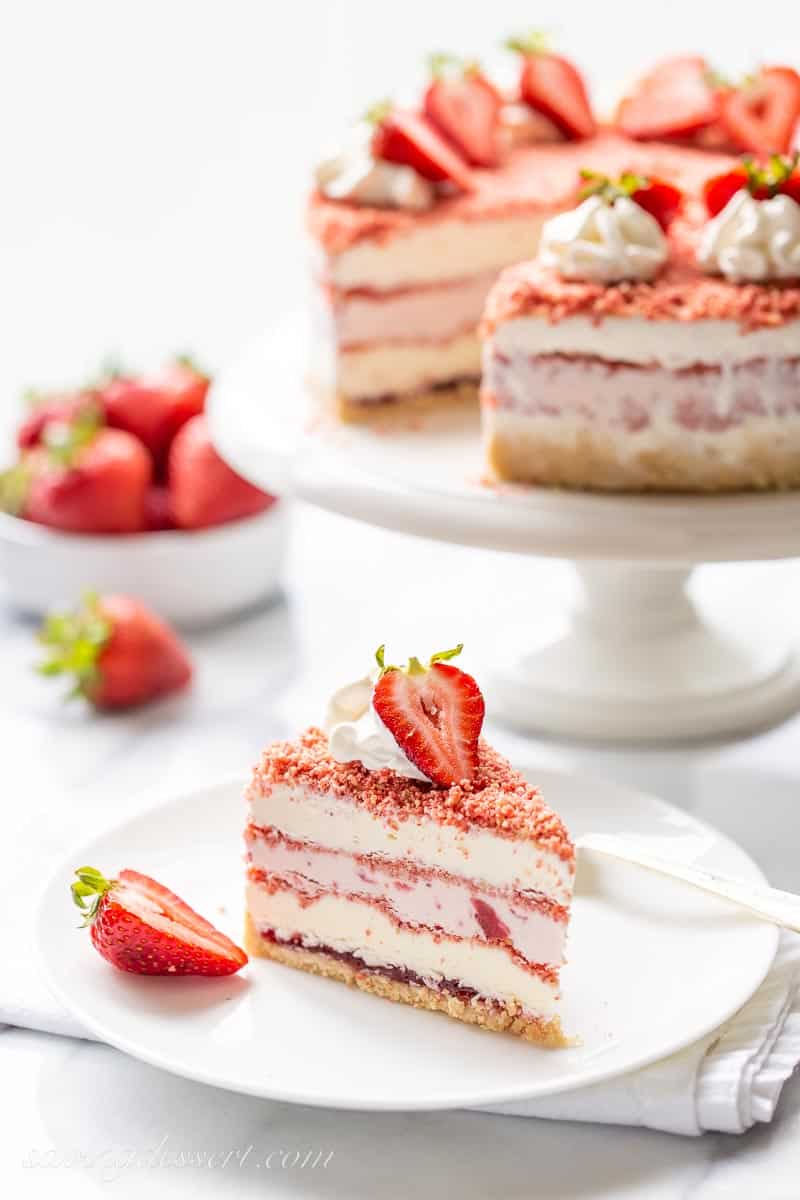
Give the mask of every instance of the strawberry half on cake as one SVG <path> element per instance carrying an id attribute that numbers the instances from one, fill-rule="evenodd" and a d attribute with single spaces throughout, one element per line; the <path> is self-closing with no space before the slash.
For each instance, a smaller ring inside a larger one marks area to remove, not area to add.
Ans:
<path id="1" fill-rule="evenodd" d="M 482 421 L 489 465 L 496 477 L 510 481 L 612 491 L 718 492 L 800 487 L 800 180 L 795 158 L 773 156 L 763 168 L 748 162 L 708 179 L 705 188 L 706 206 L 688 199 L 682 206 L 669 183 L 628 175 L 616 182 L 589 180 L 590 193 L 577 208 L 553 219 L 544 228 L 538 258 L 504 272 L 489 297 L 483 325 Z"/>
<path id="2" fill-rule="evenodd" d="M 298 740 L 268 745 L 248 787 L 246 944 L 248 952 L 356 986 L 364 991 L 548 1046 L 565 1044 L 558 1015 L 559 983 L 574 876 L 574 848 L 562 823 L 528 782 L 480 738 L 485 703 L 475 680 L 450 662 L 461 648 L 433 656 L 426 666 L 413 657 L 405 667 L 387 666 L 379 650 L 377 678 L 366 677 L 335 694 L 326 731 L 311 727 Z"/>

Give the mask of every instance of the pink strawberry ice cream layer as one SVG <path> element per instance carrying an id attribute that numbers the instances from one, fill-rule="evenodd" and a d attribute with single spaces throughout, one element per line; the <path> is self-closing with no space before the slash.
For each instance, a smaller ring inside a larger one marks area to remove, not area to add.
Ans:
<path id="1" fill-rule="evenodd" d="M 275 880 L 280 880 L 304 896 L 315 897 L 324 892 L 379 907 L 397 922 L 417 928 L 422 927 L 455 937 L 508 945 L 527 963 L 561 964 L 567 927 L 567 910 L 543 897 L 479 887 L 443 872 L 421 871 L 409 863 L 384 862 L 373 856 L 357 856 L 294 841 L 272 831 L 249 827 L 246 840 L 250 865 Z"/>
<path id="2" fill-rule="evenodd" d="M 335 340 L 340 349 L 347 350 L 380 343 L 445 341 L 478 325 L 489 291 L 496 278 L 496 269 L 469 278 L 426 287 L 402 289 L 389 292 L 371 292 L 365 289 L 334 293 L 332 297 L 332 315 Z"/>
<path id="3" fill-rule="evenodd" d="M 714 434 L 761 422 L 797 422 L 800 417 L 800 358 L 759 360 L 671 369 L 657 365 L 613 362 L 591 357 L 487 353 L 484 363 L 483 408 L 535 419 L 576 422 L 614 432 L 640 433 L 672 427 Z"/>

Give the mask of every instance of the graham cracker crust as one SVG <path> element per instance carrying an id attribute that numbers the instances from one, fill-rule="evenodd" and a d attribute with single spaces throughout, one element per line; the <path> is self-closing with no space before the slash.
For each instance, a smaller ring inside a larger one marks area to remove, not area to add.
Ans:
<path id="1" fill-rule="evenodd" d="M 374 402 L 360 402 L 341 392 L 337 392 L 333 398 L 333 404 L 336 416 L 344 423 L 367 423 L 386 420 L 396 414 L 402 418 L 455 404 L 469 404 L 477 407 L 479 390 L 478 380 L 460 380 L 447 385 L 434 387 L 406 394 L 400 393 L 385 400 Z"/>
<path id="2" fill-rule="evenodd" d="M 497 480 L 602 492 L 722 493 L 794 489 L 800 487 L 800 424 L 780 439 L 773 428 L 736 433 L 734 442 L 722 443 L 723 434 L 710 436 L 705 444 L 702 435 L 690 432 L 679 443 L 648 444 L 632 449 L 629 441 L 621 446 L 614 437 L 600 431 L 581 430 L 568 437 L 519 428 L 499 431 L 489 426 L 486 432 L 486 453 L 489 466 Z"/>
<path id="3" fill-rule="evenodd" d="M 523 1015 L 518 1006 L 475 999 L 467 1001 L 448 993 L 435 991 L 422 984 L 399 981 L 368 969 L 358 970 L 349 961 L 343 961 L 321 952 L 300 947 L 276 943 L 260 936 L 249 913 L 245 917 L 244 946 L 250 956 L 268 958 L 288 966 L 345 983 L 377 996 L 418 1008 L 442 1013 L 455 1019 L 495 1032 L 506 1032 L 545 1048 L 562 1048 L 570 1044 L 564 1035 L 558 1018 L 533 1018 Z"/>

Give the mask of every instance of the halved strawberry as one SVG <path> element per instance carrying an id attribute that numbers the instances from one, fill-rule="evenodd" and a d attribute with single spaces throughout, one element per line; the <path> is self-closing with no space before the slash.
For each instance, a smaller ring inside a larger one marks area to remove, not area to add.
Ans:
<path id="1" fill-rule="evenodd" d="M 617 124 L 628 136 L 638 139 L 653 139 L 685 137 L 712 124 L 719 116 L 719 98 L 707 60 L 698 56 L 680 56 L 664 60 L 637 81 L 631 93 L 620 102 L 617 111 Z"/>
<path id="2" fill-rule="evenodd" d="M 618 196 L 627 196 L 653 216 L 665 231 L 677 215 L 683 205 L 683 193 L 675 186 L 663 180 L 648 176 L 642 176 L 629 172 L 623 174 L 615 181 L 601 174 L 588 170 L 582 170 L 580 174 L 585 183 L 581 193 L 582 198 L 592 195 L 599 195 L 611 202 Z"/>
<path id="3" fill-rule="evenodd" d="M 524 55 L 519 85 L 521 99 L 548 118 L 569 138 L 579 139 L 592 137 L 596 130 L 596 124 L 584 80 L 579 70 L 569 60 L 549 52 L 546 47 L 546 40 L 541 33 L 534 31 L 521 36 L 513 37 L 506 41 L 505 47 Z"/>
<path id="4" fill-rule="evenodd" d="M 141 975 L 173 975 L 227 976 L 237 971 L 249 961 L 246 953 L 172 892 L 152 878 L 129 869 L 121 871 L 116 879 L 108 879 L 92 866 L 76 869 L 77 880 L 71 885 L 72 899 L 84 915 L 84 924 L 90 925 L 92 942 L 100 954 L 117 969 Z"/>
<path id="5" fill-rule="evenodd" d="M 788 196 L 800 204 L 800 170 L 797 166 L 800 156 L 796 153 L 790 156 L 773 155 L 763 164 L 759 164 L 748 158 L 744 158 L 741 165 L 706 181 L 703 190 L 703 197 L 707 210 L 712 217 L 717 215 L 738 191 L 746 189 L 757 199 L 763 200 L 779 194 Z"/>
<path id="6" fill-rule="evenodd" d="M 473 165 L 487 167 L 497 166 L 500 155 L 500 115 L 504 99 L 475 63 L 466 63 L 454 56 L 440 53 L 430 57 L 430 67 L 433 78 L 424 96 L 423 109 L 425 115 L 444 137 Z"/>
<path id="7" fill-rule="evenodd" d="M 465 192 L 474 191 L 474 184 L 469 169 L 463 158 L 451 147 L 423 115 L 413 111 L 396 108 L 389 102 L 374 107 L 366 116 L 375 126 L 371 147 L 375 157 L 387 161 L 409 166 L 431 181 L 452 183 Z"/>
<path id="8" fill-rule="evenodd" d="M 462 651 L 460 645 L 454 649 L 434 654 L 426 667 L 414 656 L 404 668 L 384 665 L 384 646 L 379 648 L 376 657 L 381 673 L 373 691 L 372 707 L 408 759 L 435 784 L 446 788 L 458 783 L 471 781 L 477 767 L 478 743 L 485 712 L 484 699 L 474 678 L 447 662 Z"/>
<path id="9" fill-rule="evenodd" d="M 755 77 L 739 87 L 723 91 L 720 97 L 720 120 L 734 146 L 741 150 L 761 154 L 785 153 L 790 149 L 794 132 L 800 117 L 800 74 L 791 67 L 775 66 L 762 69 Z"/>

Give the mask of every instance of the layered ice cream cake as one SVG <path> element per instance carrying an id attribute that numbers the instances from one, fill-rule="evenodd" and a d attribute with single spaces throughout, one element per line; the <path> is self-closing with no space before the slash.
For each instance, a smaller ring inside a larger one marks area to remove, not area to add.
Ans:
<path id="1" fill-rule="evenodd" d="M 312 726 L 294 741 L 268 745 L 247 789 L 247 947 L 250 953 L 352 985 L 376 995 L 552 1047 L 565 1043 L 559 1017 L 559 970 L 563 961 L 575 865 L 574 849 L 564 825 L 531 784 L 480 737 L 485 705 L 475 680 L 451 663 L 452 651 L 423 664 L 413 657 L 405 667 L 385 666 L 381 653 L 378 671 L 336 694 L 326 731 Z"/>

